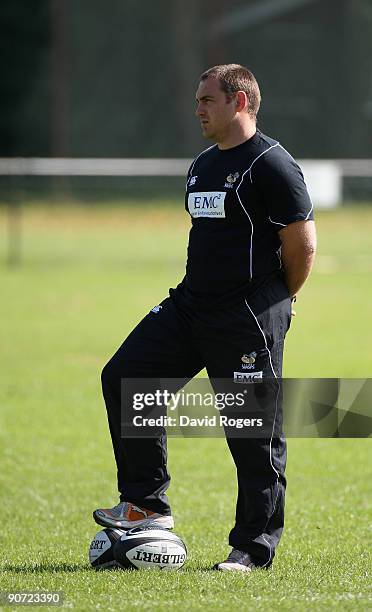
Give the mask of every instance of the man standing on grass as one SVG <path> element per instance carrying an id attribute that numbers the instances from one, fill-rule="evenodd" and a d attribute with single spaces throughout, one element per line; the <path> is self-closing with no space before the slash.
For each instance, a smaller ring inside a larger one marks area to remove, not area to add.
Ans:
<path id="1" fill-rule="evenodd" d="M 284 512 L 286 445 L 281 429 L 281 403 L 280 384 L 284 339 L 291 321 L 291 302 L 309 275 L 314 257 L 316 240 L 311 204 L 300 168 L 281 144 L 261 133 L 255 125 L 261 99 L 258 85 L 252 73 L 239 64 L 214 66 L 202 74 L 196 95 L 196 113 L 204 136 L 216 143 L 196 157 L 189 170 L 186 191 L 186 209 L 192 218 L 185 278 L 158 307 L 153 308 L 132 332 L 105 367 L 102 374 L 103 390 L 118 473 L 119 505 L 109 509 L 98 509 L 92 514 L 97 523 L 106 527 L 130 528 L 154 523 L 165 528 L 173 528 L 173 520 L 166 492 L 171 478 L 168 473 L 165 430 L 160 430 L 157 437 L 143 438 L 121 437 L 121 380 L 166 378 L 190 380 L 205 366 L 211 379 L 227 379 L 234 383 L 247 383 L 253 380 L 271 381 L 272 397 L 267 405 L 271 418 L 268 435 L 255 438 L 226 436 L 237 469 L 238 493 L 235 524 L 228 537 L 232 550 L 225 561 L 213 566 L 218 570 L 241 571 L 270 567 L 283 530 Z"/>

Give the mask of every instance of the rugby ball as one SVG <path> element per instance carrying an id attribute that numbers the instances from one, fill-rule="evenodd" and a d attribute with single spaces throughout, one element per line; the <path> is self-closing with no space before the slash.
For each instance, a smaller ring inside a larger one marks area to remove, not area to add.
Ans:
<path id="1" fill-rule="evenodd" d="M 113 551 L 115 544 L 125 532 L 124 530 L 113 528 L 106 528 L 96 534 L 90 545 L 89 552 L 89 559 L 91 566 L 98 570 L 107 569 L 118 567 L 117 563 L 114 558 Z"/>
<path id="2" fill-rule="evenodd" d="M 165 529 L 149 525 L 148 526 L 135 528 L 126 531 L 116 542 L 113 550 L 114 558 L 119 566 L 124 569 L 149 569 L 176 570 L 182 567 L 186 560 L 187 556 L 187 550 L 183 541 L 175 534 Z"/>

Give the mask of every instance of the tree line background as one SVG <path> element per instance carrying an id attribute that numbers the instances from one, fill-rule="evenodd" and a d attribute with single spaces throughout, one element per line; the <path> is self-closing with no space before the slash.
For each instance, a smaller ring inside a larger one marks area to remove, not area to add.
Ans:
<path id="1" fill-rule="evenodd" d="M 191 157 L 203 146 L 194 112 L 194 99 L 199 75 L 206 68 L 217 63 L 237 62 L 246 65 L 256 74 L 264 98 L 258 121 L 261 130 L 280 140 L 298 158 L 321 158 L 372 157 L 372 0 L 205 0 L 160 0 L 139 3 L 135 0 L 2 0 L 0 10 L 2 77 L 0 81 L 0 156 Z"/>

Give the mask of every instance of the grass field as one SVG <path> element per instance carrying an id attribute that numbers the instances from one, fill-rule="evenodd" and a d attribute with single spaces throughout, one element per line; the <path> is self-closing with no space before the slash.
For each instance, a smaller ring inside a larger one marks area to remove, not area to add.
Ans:
<path id="1" fill-rule="evenodd" d="M 82 610 L 150 609 L 155 610 L 285 610 L 372 609 L 371 579 L 367 572 L 371 566 L 371 440 L 289 440 L 288 484 L 286 528 L 272 571 L 257 571 L 251 577 L 211 573 L 210 567 L 228 552 L 227 535 L 234 519 L 235 473 L 224 440 L 170 439 L 170 467 L 173 479 L 170 491 L 177 531 L 189 548 L 189 560 L 180 572 L 93 572 L 86 561 L 89 542 L 98 530 L 90 516 L 96 506 L 116 502 L 115 470 L 99 383 L 101 367 L 134 325 L 183 275 L 188 223 L 181 206 L 143 206 L 139 203 L 132 207 L 28 207 L 23 214 L 22 265 L 6 268 L 6 210 L 0 209 L 1 338 L 0 389 L 1 396 L 0 433 L 2 512 L 0 590 L 63 590 L 66 607 Z M 372 371 L 372 329 L 371 320 L 372 286 L 372 207 L 348 208 L 318 214 L 319 254 L 313 275 L 297 302 L 297 315 L 287 339 L 285 375 L 296 377 L 369 377 Z"/>

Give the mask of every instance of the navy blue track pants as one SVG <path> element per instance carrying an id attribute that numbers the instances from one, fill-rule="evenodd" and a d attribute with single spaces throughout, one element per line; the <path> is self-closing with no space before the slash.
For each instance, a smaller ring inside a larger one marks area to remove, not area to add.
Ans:
<path id="1" fill-rule="evenodd" d="M 121 380 L 129 378 L 168 378 L 191 379 L 205 367 L 210 379 L 232 379 L 241 366 L 243 355 L 256 354 L 254 368 L 270 381 L 271 396 L 269 401 L 272 420 L 272 427 L 267 437 L 247 438 L 226 435 L 229 448 L 236 466 L 238 483 L 238 493 L 235 524 L 229 535 L 230 545 L 250 554 L 256 565 L 270 567 L 283 530 L 284 516 L 286 445 L 281 429 L 282 401 L 280 384 L 284 339 L 290 324 L 291 306 L 289 294 L 281 276 L 276 276 L 250 296 L 240 298 L 225 308 L 198 309 L 173 297 L 166 298 L 157 312 L 150 311 L 127 338 L 104 368 L 102 374 L 102 385 L 117 468 L 118 484 L 121 499 L 163 514 L 171 514 L 166 492 L 170 479 L 167 469 L 167 450 L 165 429 L 160 430 L 157 437 L 137 438 L 121 436 Z M 226 485 L 221 482 L 221 490 Z"/>

